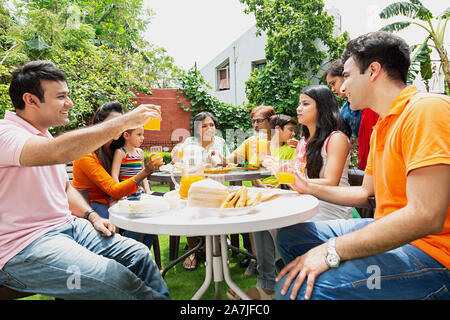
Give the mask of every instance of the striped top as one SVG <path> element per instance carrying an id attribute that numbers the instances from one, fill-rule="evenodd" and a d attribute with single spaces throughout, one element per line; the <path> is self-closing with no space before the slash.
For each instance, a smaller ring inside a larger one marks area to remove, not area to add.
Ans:
<path id="1" fill-rule="evenodd" d="M 133 156 L 129 155 L 126 149 L 122 147 L 121 149 L 125 154 L 125 158 L 122 159 L 121 165 L 119 173 L 119 182 L 126 180 L 134 176 L 142 170 L 143 164 L 143 155 L 140 151 L 138 154 Z"/>

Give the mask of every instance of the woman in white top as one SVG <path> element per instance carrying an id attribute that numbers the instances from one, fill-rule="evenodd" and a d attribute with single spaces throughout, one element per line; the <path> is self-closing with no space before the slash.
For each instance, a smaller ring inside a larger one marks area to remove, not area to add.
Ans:
<path id="1" fill-rule="evenodd" d="M 174 147 L 172 151 L 172 161 L 177 162 L 179 158 L 178 153 L 179 149 L 184 145 L 192 143 L 197 143 L 205 149 L 203 156 L 205 162 L 220 162 L 231 154 L 224 139 L 215 135 L 218 122 L 217 118 L 211 112 L 201 112 L 194 117 L 193 122 L 193 136 L 186 138 L 184 142 Z M 216 156 L 210 156 L 213 150 Z"/>
<path id="2" fill-rule="evenodd" d="M 196 143 L 204 148 L 203 157 L 204 162 L 214 163 L 217 164 L 230 155 L 228 147 L 224 139 L 215 135 L 218 122 L 217 118 L 211 112 L 201 112 L 194 117 L 193 122 L 193 132 L 194 136 L 188 138 L 182 143 L 173 148 L 172 153 L 172 160 L 177 163 L 178 159 L 179 150 L 184 145 L 192 143 Z M 198 268 L 198 257 L 196 253 L 193 253 L 186 258 L 183 264 L 183 268 L 187 270 L 193 270 Z M 199 237 L 187 237 L 187 241 L 190 248 L 191 249 L 198 245 Z"/>
<path id="3" fill-rule="evenodd" d="M 348 170 L 350 162 L 350 142 L 348 138 L 342 131 L 337 131 L 343 128 L 343 121 L 340 115 L 337 102 L 332 92 L 328 87 L 321 85 L 312 85 L 302 90 L 297 111 L 298 122 L 303 126 L 303 135 L 306 142 L 306 151 L 304 155 L 299 152 L 297 161 L 304 164 L 301 166 L 306 168 L 305 173 L 309 179 L 319 184 L 341 186 L 348 186 Z M 351 207 L 345 207 L 332 204 L 321 200 L 319 213 L 311 220 L 323 220 L 343 218 L 351 218 L 353 210 Z"/>

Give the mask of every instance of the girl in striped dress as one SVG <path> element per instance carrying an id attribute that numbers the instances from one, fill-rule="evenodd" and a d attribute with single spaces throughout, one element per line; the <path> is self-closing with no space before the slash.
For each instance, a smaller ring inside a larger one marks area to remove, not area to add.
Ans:
<path id="1" fill-rule="evenodd" d="M 143 126 L 138 128 L 132 129 L 125 131 L 119 139 L 117 145 L 123 145 L 115 150 L 111 170 L 111 176 L 118 182 L 120 182 L 131 178 L 142 169 L 144 157 L 142 149 L 139 148 L 142 144 L 144 140 L 144 130 Z M 126 197 L 127 200 L 139 200 L 142 193 L 146 193 L 150 194 L 151 192 L 148 180 L 145 178 L 139 185 L 139 189 L 137 192 Z"/>

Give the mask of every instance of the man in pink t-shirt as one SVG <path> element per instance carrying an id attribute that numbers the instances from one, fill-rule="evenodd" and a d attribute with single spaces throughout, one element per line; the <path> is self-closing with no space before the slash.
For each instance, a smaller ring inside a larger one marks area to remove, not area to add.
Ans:
<path id="1" fill-rule="evenodd" d="M 19 291 L 48 294 L 59 298 L 86 299 L 170 299 L 168 289 L 147 247 L 138 242 L 114 233 L 114 225 L 97 214 L 69 182 L 64 165 L 98 148 L 128 129 L 143 125 L 153 118 L 160 118 L 160 111 L 150 105 L 140 106 L 127 114 L 91 127 L 75 130 L 53 139 L 47 128 L 69 124 L 68 113 L 73 106 L 64 74 L 53 63 L 46 61 L 33 61 L 14 71 L 9 91 L 15 112 L 6 111 L 5 120 L 0 120 L 0 236 L 0 284 Z"/>

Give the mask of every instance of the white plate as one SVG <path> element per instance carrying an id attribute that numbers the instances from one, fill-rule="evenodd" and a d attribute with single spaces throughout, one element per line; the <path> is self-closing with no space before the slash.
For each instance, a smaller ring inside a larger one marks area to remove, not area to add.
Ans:
<path id="1" fill-rule="evenodd" d="M 219 213 L 219 217 L 232 217 L 250 214 L 256 214 L 260 212 L 260 207 L 261 203 L 256 205 L 246 207 L 232 208 L 221 208 L 217 209 L 218 213 Z"/>
<path id="2" fill-rule="evenodd" d="M 166 215 L 170 214 L 174 212 L 174 209 L 172 209 L 156 212 L 131 213 L 127 212 L 121 212 L 117 210 L 118 205 L 116 204 L 109 208 L 109 212 L 114 214 L 128 218 L 135 219 L 148 218 L 157 217 L 162 215 Z M 186 204 L 184 201 L 180 201 L 177 209 L 180 209 L 186 206 Z"/>
<path id="3" fill-rule="evenodd" d="M 163 165 L 158 169 L 162 172 L 169 173 L 173 172 L 172 171 L 173 166 L 172 164 L 168 164 L 167 165 Z M 181 170 L 179 168 L 175 168 L 173 171 L 176 174 L 181 173 Z"/>
<path id="4" fill-rule="evenodd" d="M 261 211 L 261 207 L 272 200 L 267 200 L 269 201 L 261 202 L 256 205 L 246 207 L 232 208 L 221 208 L 215 209 L 218 213 L 219 217 L 232 217 L 250 214 L 256 214 Z M 264 195 L 274 195 L 278 194 L 282 195 L 293 194 L 299 194 L 295 191 L 279 189 L 260 188 L 254 187 L 248 187 L 246 188 L 252 191 L 252 192 L 257 191 L 262 191 Z M 228 191 L 233 191 L 237 190 L 241 188 L 241 186 L 230 186 Z"/>

